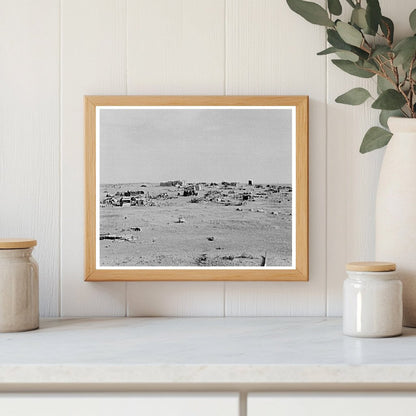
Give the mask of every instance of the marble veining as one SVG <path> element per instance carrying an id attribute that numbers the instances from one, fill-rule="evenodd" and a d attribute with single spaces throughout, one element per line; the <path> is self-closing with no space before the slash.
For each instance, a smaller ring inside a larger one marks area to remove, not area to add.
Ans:
<path id="1" fill-rule="evenodd" d="M 416 383 L 416 329 L 405 328 L 402 337 L 377 339 L 361 339 L 342 336 L 342 320 L 335 318 L 99 318 L 95 319 L 57 319 L 41 321 L 40 330 L 22 333 L 0 334 L 0 383 L 188 383 L 412 383 Z"/>

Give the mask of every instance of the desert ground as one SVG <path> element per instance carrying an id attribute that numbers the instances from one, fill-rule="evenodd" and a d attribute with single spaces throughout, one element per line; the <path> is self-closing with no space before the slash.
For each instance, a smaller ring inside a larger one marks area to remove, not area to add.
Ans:
<path id="1" fill-rule="evenodd" d="M 100 266 L 131 267 L 165 266 L 188 267 L 261 267 L 292 266 L 292 195 L 290 185 L 268 184 L 256 184 L 252 185 L 224 182 L 219 184 L 213 183 L 206 183 L 199 185 L 188 185 L 165 186 L 148 183 L 101 185 L 100 203 Z M 183 197 L 185 190 L 190 190 L 192 194 Z M 123 206 L 118 206 L 122 197 L 124 201 Z"/>

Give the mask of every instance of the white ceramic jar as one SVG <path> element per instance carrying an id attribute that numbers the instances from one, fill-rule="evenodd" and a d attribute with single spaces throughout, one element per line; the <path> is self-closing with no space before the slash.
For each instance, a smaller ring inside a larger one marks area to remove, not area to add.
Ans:
<path id="1" fill-rule="evenodd" d="M 382 262 L 347 263 L 347 270 L 348 278 L 344 281 L 343 294 L 343 331 L 345 335 L 357 337 L 388 337 L 400 335 L 402 331 L 403 310 L 402 299 L 402 283 L 398 278 L 395 264 Z"/>
<path id="2" fill-rule="evenodd" d="M 0 332 L 14 332 L 32 330 L 39 327 L 39 308 L 38 267 L 37 263 L 31 255 L 33 248 L 36 244 L 36 240 L 9 239 L 7 240 L 0 240 Z"/>

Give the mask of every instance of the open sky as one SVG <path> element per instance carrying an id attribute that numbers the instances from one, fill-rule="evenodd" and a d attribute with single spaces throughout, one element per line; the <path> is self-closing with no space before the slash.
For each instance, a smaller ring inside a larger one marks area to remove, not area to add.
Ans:
<path id="1" fill-rule="evenodd" d="M 156 182 L 179 179 L 191 182 L 214 182 L 229 181 L 246 182 L 250 179 L 257 183 L 291 183 L 292 161 L 292 114 L 290 109 L 263 108 L 243 109 L 245 107 L 221 109 L 216 108 L 200 109 L 195 108 L 179 109 L 161 107 L 154 109 L 143 109 L 125 108 L 100 110 L 100 180 L 102 184 L 119 183 Z"/>

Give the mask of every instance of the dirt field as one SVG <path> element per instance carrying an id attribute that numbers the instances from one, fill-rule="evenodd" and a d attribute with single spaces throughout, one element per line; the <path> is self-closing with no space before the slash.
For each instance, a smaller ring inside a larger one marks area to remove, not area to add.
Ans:
<path id="1" fill-rule="evenodd" d="M 161 186 L 154 184 L 122 184 L 118 185 L 101 185 L 100 201 L 104 201 L 109 196 L 113 196 L 113 202 L 104 204 L 100 207 L 100 265 L 105 266 L 157 266 L 232 267 L 291 266 L 291 251 L 292 218 L 291 214 L 292 194 L 285 189 L 279 189 L 277 185 L 259 185 L 251 186 L 240 184 L 233 185 L 208 184 L 197 190 L 197 195 L 183 196 L 183 187 Z M 141 204 L 133 206 L 126 202 L 122 207 L 112 205 L 128 190 L 140 191 Z"/>

